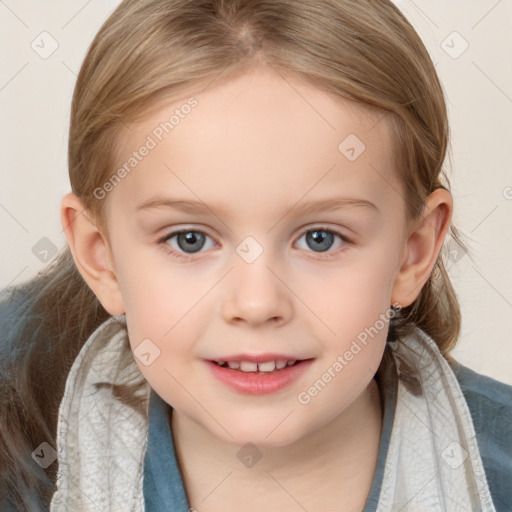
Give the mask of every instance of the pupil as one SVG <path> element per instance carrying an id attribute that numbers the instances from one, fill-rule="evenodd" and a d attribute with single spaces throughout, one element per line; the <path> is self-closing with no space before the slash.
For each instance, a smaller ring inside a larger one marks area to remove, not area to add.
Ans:
<path id="1" fill-rule="evenodd" d="M 332 243 L 333 239 L 333 234 L 328 232 L 325 230 L 315 230 L 310 232 L 307 236 L 307 242 L 313 241 L 313 248 L 317 247 L 320 251 L 318 252 L 323 252 L 329 249 Z"/>
<path id="2" fill-rule="evenodd" d="M 183 251 L 191 253 L 195 252 L 194 249 L 200 250 L 204 244 L 204 235 L 200 233 L 194 232 L 187 232 L 185 233 L 180 233 L 177 238 L 178 245 Z M 194 244 L 198 242 L 199 240 L 199 246 L 194 248 Z"/>

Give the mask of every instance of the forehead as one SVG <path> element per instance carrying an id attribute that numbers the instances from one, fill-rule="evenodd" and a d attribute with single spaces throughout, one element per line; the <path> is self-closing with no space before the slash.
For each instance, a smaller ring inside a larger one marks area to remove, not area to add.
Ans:
<path id="1" fill-rule="evenodd" d="M 124 204 L 138 204 L 158 192 L 179 192 L 180 197 L 207 198 L 219 203 L 245 197 L 247 207 L 265 204 L 295 203 L 303 197 L 313 199 L 335 189 L 378 199 L 382 202 L 386 197 L 386 182 L 390 193 L 395 188 L 392 200 L 396 202 L 397 179 L 393 170 L 390 134 L 386 121 L 381 112 L 327 93 L 298 78 L 283 74 L 263 66 L 245 74 L 194 90 L 182 98 L 152 110 L 150 116 L 124 130 L 119 139 L 117 166 L 131 169 L 111 195 L 124 196 Z M 133 154 L 145 146 L 152 148 L 135 162 Z M 131 160 L 134 165 L 125 165 Z"/>

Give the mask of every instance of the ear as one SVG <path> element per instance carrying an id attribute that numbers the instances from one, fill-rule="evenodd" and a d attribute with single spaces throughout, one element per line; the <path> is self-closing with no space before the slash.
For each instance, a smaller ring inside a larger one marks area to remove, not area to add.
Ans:
<path id="1" fill-rule="evenodd" d="M 112 315 L 122 315 L 125 311 L 120 288 L 116 277 L 111 250 L 107 239 L 95 225 L 92 214 L 86 209 L 80 199 L 74 193 L 69 193 L 61 200 L 61 223 L 76 265 L 82 276 L 103 306 Z"/>
<path id="2" fill-rule="evenodd" d="M 432 272 L 450 225 L 453 209 L 453 202 L 451 194 L 448 190 L 440 188 L 428 196 L 423 213 L 411 226 L 404 249 L 400 269 L 395 279 L 391 300 L 392 304 L 399 303 L 402 307 L 406 307 L 413 303 L 419 295 L 423 286 Z"/>

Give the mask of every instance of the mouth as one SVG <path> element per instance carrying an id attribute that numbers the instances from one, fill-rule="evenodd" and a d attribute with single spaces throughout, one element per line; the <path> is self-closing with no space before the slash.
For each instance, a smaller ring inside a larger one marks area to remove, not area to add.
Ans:
<path id="1" fill-rule="evenodd" d="M 224 385 L 239 393 L 253 395 L 268 395 L 284 389 L 302 377 L 314 361 L 314 358 L 304 359 L 277 359 L 263 360 L 259 357 L 260 361 L 250 361 L 246 359 L 223 361 L 225 360 L 205 360 L 213 376 Z"/>
<path id="2" fill-rule="evenodd" d="M 273 360 L 257 362 L 243 360 L 217 361 L 210 361 L 223 368 L 228 368 L 236 371 L 248 373 L 275 373 L 287 367 L 295 366 L 305 360 L 289 359 L 276 359 L 278 360 Z"/>

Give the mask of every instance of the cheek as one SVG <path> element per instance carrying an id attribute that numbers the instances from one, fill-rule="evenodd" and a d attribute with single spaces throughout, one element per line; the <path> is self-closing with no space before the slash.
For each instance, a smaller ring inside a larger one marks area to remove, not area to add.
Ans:
<path id="1" fill-rule="evenodd" d="M 179 271 L 175 266 L 159 264 L 160 258 L 144 256 L 144 250 L 139 255 L 135 251 L 124 257 L 118 268 L 118 275 L 125 305 L 127 325 L 132 349 L 136 352 L 139 344 L 148 339 L 156 345 L 160 354 L 159 358 L 150 371 L 154 372 L 158 367 L 171 364 L 183 356 L 191 355 L 194 341 L 201 333 L 201 320 L 206 318 L 205 304 L 209 301 L 201 301 L 213 284 L 212 279 L 191 279 L 191 269 Z M 148 368 L 140 368 L 144 371 L 148 372 Z"/>
<path id="2" fill-rule="evenodd" d="M 301 390 L 297 396 L 297 400 L 301 407 L 306 411 L 309 418 L 321 418 L 324 423 L 334 418 L 342 411 L 348 408 L 361 394 L 370 383 L 380 364 L 385 347 L 385 341 L 376 337 L 368 346 L 357 342 L 344 347 L 347 350 L 338 350 L 323 366 L 322 370 L 312 378 L 308 386 Z"/>
<path id="3" fill-rule="evenodd" d="M 119 262 L 117 274 L 126 310 L 127 318 L 132 318 L 132 324 L 145 329 L 154 334 L 159 332 L 159 336 L 170 328 L 179 316 L 183 316 L 185 307 L 198 292 L 194 290 L 197 281 L 191 280 L 189 275 L 188 281 L 170 265 L 165 265 L 164 258 L 159 251 L 155 254 L 156 249 L 148 249 L 138 250 L 134 250 L 125 252 Z"/>
<path id="4" fill-rule="evenodd" d="M 195 357 L 195 344 L 201 333 L 201 314 L 205 313 L 197 299 L 206 292 L 196 282 L 193 287 L 184 285 L 175 277 L 166 277 L 152 269 L 147 271 L 137 273 L 126 288 L 127 296 L 126 303 L 126 318 L 131 348 L 136 362 L 142 374 L 152 388 L 169 403 L 174 407 L 181 404 L 183 397 L 183 388 L 179 383 L 188 382 L 187 389 L 195 394 L 195 382 L 189 382 L 191 367 Z"/>
<path id="5" fill-rule="evenodd" d="M 331 274 L 331 279 L 325 279 L 323 285 L 314 287 L 310 281 L 307 288 L 309 291 L 307 303 L 320 319 L 313 318 L 310 325 L 315 337 L 323 345 L 323 354 L 319 372 L 310 383 L 311 388 L 302 390 L 303 405 L 307 403 L 312 416 L 320 415 L 331 406 L 333 416 L 351 404 L 368 385 L 380 364 L 385 347 L 390 318 L 389 304 L 392 280 L 389 275 L 389 267 L 383 259 L 375 258 L 370 261 L 361 259 L 358 264 Z M 332 409 L 333 402 L 337 406 Z"/>
<path id="6" fill-rule="evenodd" d="M 354 253 L 351 257 L 341 261 L 339 265 L 317 271 L 312 267 L 306 272 L 301 272 L 301 276 L 297 276 L 294 291 L 312 311 L 317 317 L 325 323 L 324 329 L 333 336 L 333 331 L 344 338 L 348 335 L 354 336 L 360 330 L 373 324 L 389 308 L 393 279 L 393 264 L 389 255 L 384 254 L 380 256 L 369 251 L 365 253 Z"/>

